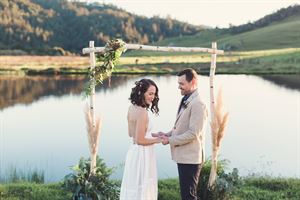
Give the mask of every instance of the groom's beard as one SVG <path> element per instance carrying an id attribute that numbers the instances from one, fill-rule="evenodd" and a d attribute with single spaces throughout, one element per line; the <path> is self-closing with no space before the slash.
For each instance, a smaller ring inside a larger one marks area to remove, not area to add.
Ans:
<path id="1" fill-rule="evenodd" d="M 185 90 L 180 89 L 181 95 L 183 96 L 189 93 Z"/>
<path id="2" fill-rule="evenodd" d="M 187 95 L 193 93 L 196 89 L 185 90 L 181 89 L 180 90 L 182 96 Z"/>

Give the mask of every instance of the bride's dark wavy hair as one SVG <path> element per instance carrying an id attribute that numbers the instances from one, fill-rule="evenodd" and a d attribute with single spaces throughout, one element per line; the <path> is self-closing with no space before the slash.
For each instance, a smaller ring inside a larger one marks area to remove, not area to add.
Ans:
<path id="1" fill-rule="evenodd" d="M 135 105 L 147 108 L 148 110 L 150 108 L 151 112 L 157 114 L 159 113 L 158 102 L 159 101 L 158 88 L 154 81 L 153 81 L 150 79 L 141 79 L 140 81 L 136 81 L 135 83 L 135 87 L 133 87 L 129 99 L 133 105 Z M 145 101 L 144 95 L 148 89 L 152 84 L 156 89 L 155 96 L 150 107 Z"/>

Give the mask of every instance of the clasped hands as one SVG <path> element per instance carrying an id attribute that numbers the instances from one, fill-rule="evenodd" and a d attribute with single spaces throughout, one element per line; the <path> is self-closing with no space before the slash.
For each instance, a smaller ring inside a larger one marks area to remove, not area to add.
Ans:
<path id="1" fill-rule="evenodd" d="M 154 133 L 150 134 L 153 136 L 151 137 L 157 137 L 161 139 L 161 143 L 165 145 L 168 144 L 169 144 L 169 139 L 167 135 L 168 134 L 166 134 L 162 132 L 157 132 L 159 133 Z"/>

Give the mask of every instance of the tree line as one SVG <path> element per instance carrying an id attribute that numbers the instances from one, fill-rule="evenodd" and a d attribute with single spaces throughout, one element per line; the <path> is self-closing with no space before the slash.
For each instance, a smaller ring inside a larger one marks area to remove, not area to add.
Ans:
<path id="1" fill-rule="evenodd" d="M 147 44 L 161 40 L 165 38 L 186 35 L 193 35 L 204 29 L 204 27 L 191 25 L 168 17 L 163 19 L 157 16 L 149 18 L 132 14 L 115 6 L 111 5 L 96 3 L 72 2 L 65 0 L 0 0 L 0 53 L 12 51 L 29 54 L 66 54 L 66 52 L 79 53 L 82 48 L 87 46 L 89 40 L 94 40 L 97 46 L 102 46 L 109 40 L 115 38 L 122 38 L 125 42 Z"/>
<path id="2" fill-rule="evenodd" d="M 249 22 L 246 24 L 235 26 L 231 24 L 228 30 L 231 34 L 237 34 L 249 31 L 267 26 L 274 22 L 281 21 L 289 17 L 296 15 L 300 15 L 300 5 L 295 4 L 295 5 L 287 7 L 288 8 L 283 8 L 258 20 L 254 22 Z"/>

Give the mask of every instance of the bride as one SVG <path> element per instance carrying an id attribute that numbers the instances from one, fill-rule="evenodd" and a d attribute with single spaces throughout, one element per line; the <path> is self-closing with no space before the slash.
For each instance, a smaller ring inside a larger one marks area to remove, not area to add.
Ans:
<path id="1" fill-rule="evenodd" d="M 158 88 L 152 80 L 148 79 L 142 79 L 139 81 L 135 82 L 135 87 L 132 88 L 131 94 L 129 99 L 132 105 L 130 105 L 127 116 L 128 124 L 128 133 L 132 140 L 132 144 L 127 152 L 121 188 L 120 195 L 120 200 L 157 200 L 158 191 L 157 186 L 157 179 L 156 158 L 154 150 L 154 144 L 162 142 L 160 138 L 155 138 L 151 136 L 151 130 L 152 124 L 148 114 L 149 110 L 153 113 L 158 114 L 159 111 L 158 104 L 159 99 L 158 94 Z"/>

